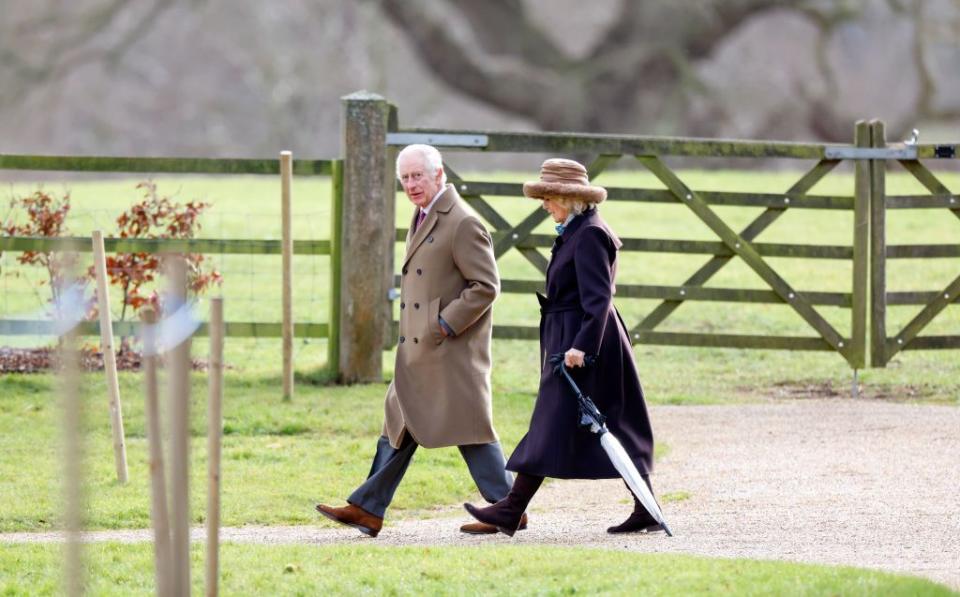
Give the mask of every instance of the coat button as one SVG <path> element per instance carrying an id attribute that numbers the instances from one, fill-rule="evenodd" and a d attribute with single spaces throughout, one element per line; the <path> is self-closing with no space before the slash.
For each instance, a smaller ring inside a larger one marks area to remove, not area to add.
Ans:
<path id="1" fill-rule="evenodd" d="M 405 266 L 403 269 L 402 267 L 402 274 L 405 275 L 409 272 Z"/>
<path id="2" fill-rule="evenodd" d="M 419 303 L 414 303 L 414 307 L 415 309 L 419 309 L 420 307 Z"/>
<path id="3" fill-rule="evenodd" d="M 400 336 L 399 339 L 399 343 L 401 343 L 401 344 L 405 342 L 405 338 L 404 336 Z"/>
<path id="4" fill-rule="evenodd" d="M 432 243 L 434 242 L 434 238 L 431 236 L 429 236 L 427 240 L 428 243 Z"/>
<path id="5" fill-rule="evenodd" d="M 406 308 L 405 307 L 405 303 L 403 302 L 401 302 L 400 307 L 402 309 Z"/>
<path id="6" fill-rule="evenodd" d="M 417 269 L 416 271 L 417 275 L 422 275 L 422 269 L 418 268 Z"/>
<path id="7" fill-rule="evenodd" d="M 415 344 L 418 343 L 418 338 L 414 337 L 416 338 L 413 338 L 413 341 Z"/>

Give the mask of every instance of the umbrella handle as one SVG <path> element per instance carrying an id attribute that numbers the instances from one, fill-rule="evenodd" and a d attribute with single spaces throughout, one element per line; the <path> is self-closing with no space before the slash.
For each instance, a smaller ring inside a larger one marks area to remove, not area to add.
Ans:
<path id="1" fill-rule="evenodd" d="M 562 374 L 567 380 L 578 396 L 583 394 L 570 375 L 565 363 L 565 357 L 564 353 L 555 353 L 549 357 L 549 361 L 553 366 L 554 374 L 558 375 Z M 586 355 L 584 358 L 584 366 L 591 366 L 595 363 L 597 359 L 596 355 Z"/>

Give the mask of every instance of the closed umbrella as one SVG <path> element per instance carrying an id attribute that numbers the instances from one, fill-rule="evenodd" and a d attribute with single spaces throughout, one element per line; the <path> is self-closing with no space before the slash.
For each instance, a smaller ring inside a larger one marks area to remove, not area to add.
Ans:
<path id="1" fill-rule="evenodd" d="M 550 361 L 554 366 L 554 373 L 565 377 L 576 395 L 579 408 L 581 427 L 589 428 L 591 432 L 599 435 L 601 445 L 616 469 L 640 502 L 657 522 L 662 526 L 668 536 L 673 536 L 654 497 L 634 464 L 620 442 L 608 429 L 605 424 L 606 418 L 598 409 L 590 397 L 583 394 L 568 372 L 564 364 L 564 355 L 561 353 L 550 356 Z M 588 356 L 586 363 L 591 364 Z"/>

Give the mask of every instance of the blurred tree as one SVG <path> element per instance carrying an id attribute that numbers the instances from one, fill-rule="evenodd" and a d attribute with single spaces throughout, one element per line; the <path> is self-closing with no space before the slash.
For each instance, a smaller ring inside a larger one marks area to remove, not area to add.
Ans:
<path id="1" fill-rule="evenodd" d="M 520 129 L 586 130 L 606 132 L 794 139 L 847 140 L 856 118 L 883 117 L 893 138 L 919 126 L 929 140 L 938 128 L 952 139 L 960 110 L 960 0 L 403 0 L 283 0 L 0 0 L 0 152 L 265 156 L 287 148 L 301 155 L 334 155 L 338 151 L 339 97 L 364 87 L 399 104 L 403 125 Z"/>
<path id="2" fill-rule="evenodd" d="M 530 10 L 532 3 L 521 0 L 376 0 L 385 14 L 411 42 L 421 60 L 449 86 L 501 110 L 531 119 L 545 129 L 620 132 L 634 129 L 639 122 L 647 131 L 658 121 L 673 122 L 689 112 L 692 98 L 709 104 L 711 90 L 698 78 L 697 62 L 709 56 L 751 17 L 774 11 L 794 11 L 807 18 L 819 31 L 815 52 L 820 75 L 809 87 L 824 87 L 822 93 L 801 89 L 802 100 L 813 106 L 811 128 L 827 139 L 848 139 L 850 115 L 837 108 L 838 88 L 829 53 L 832 32 L 840 25 L 863 16 L 871 0 L 620 0 L 616 15 L 586 54 L 571 57 L 564 40 L 547 34 Z M 923 88 L 908 112 L 955 119 L 953 112 L 938 113 L 932 102 L 935 86 L 921 29 L 931 26 L 924 18 L 924 0 L 888 0 L 886 10 L 892 10 L 913 22 L 915 29 L 915 66 Z M 709 117 L 694 125 L 698 134 L 716 134 Z M 707 114 L 717 113 L 708 106 Z"/>
<path id="3" fill-rule="evenodd" d="M 94 62 L 109 63 L 122 58 L 126 51 L 155 25 L 157 19 L 175 4 L 178 0 L 107 0 L 95 2 L 24 2 L 0 20 L 0 62 L 7 73 L 0 91 L 0 105 L 14 103 L 21 99 L 32 89 L 52 82 L 84 64 Z"/>

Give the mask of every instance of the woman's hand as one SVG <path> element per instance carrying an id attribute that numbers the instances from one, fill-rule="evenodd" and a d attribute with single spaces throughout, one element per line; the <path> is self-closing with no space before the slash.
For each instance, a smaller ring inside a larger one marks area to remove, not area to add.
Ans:
<path id="1" fill-rule="evenodd" d="M 564 354 L 564 362 L 567 367 L 580 367 L 584 366 L 584 359 L 585 353 L 575 348 L 571 348 Z"/>

